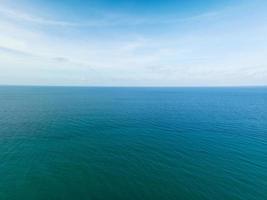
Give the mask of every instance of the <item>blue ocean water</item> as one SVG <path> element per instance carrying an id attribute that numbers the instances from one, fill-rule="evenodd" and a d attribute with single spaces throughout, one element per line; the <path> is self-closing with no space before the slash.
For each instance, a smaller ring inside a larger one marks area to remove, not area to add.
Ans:
<path id="1" fill-rule="evenodd" d="M 105 199 L 128 200 L 175 200 L 180 199 L 187 200 L 267 200 L 267 87 L 237 88 L 108 88 L 64 87 L 2 87 L 0 89 L 0 200 L 7 200 L 80 200 L 100 200 Z"/>

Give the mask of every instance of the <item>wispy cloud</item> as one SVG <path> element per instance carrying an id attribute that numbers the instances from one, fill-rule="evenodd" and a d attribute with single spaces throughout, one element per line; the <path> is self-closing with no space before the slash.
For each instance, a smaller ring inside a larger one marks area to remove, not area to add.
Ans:
<path id="1" fill-rule="evenodd" d="M 0 45 L 0 53 L 3 55 L 7 55 L 13 57 L 18 57 L 26 59 L 33 59 L 38 60 L 41 62 L 48 62 L 58 64 L 72 65 L 76 67 L 83 67 L 87 69 L 90 69 L 91 67 L 89 63 L 76 61 L 70 59 L 65 57 L 52 57 L 41 55 L 40 55 L 37 53 L 30 53 L 26 51 L 22 51 L 17 49 L 2 47 Z"/>
<path id="2" fill-rule="evenodd" d="M 34 56 L 34 55 L 27 52 L 15 49 L 9 48 L 4 47 L 0 46 L 0 52 L 5 53 L 16 55 L 29 56 Z"/>
<path id="3" fill-rule="evenodd" d="M 125 26 L 136 25 L 153 25 L 168 24 L 172 24 L 190 21 L 204 20 L 208 18 L 212 18 L 219 15 L 223 11 L 216 11 L 206 12 L 196 15 L 188 17 L 181 18 L 176 16 L 152 17 L 144 17 L 134 16 L 123 14 L 103 14 L 96 19 L 87 19 L 83 22 L 77 22 L 49 19 L 39 16 L 34 15 L 24 12 L 0 6 L 0 14 L 10 19 L 29 23 L 33 23 L 38 25 L 51 26 L 57 26 L 78 28 L 87 27 L 95 27 L 108 26 L 106 27 L 115 26 L 122 26 L 127 25 Z"/>

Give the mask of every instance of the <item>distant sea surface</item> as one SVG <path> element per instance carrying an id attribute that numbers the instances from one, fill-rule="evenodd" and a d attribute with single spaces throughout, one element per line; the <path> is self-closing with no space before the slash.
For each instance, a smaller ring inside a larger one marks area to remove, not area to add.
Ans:
<path id="1" fill-rule="evenodd" d="M 110 88 L 54 87 L 2 87 L 0 89 L 0 200 L 179 200 L 267 200 L 267 87 L 238 88 Z"/>

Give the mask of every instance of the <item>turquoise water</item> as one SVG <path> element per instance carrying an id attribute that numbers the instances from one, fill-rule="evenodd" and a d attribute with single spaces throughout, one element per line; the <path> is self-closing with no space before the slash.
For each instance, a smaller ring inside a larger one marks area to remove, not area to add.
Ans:
<path id="1" fill-rule="evenodd" d="M 125 200 L 175 200 L 180 199 L 189 200 L 267 200 L 267 88 L 263 87 L 255 88 L 94 88 L 48 87 L 0 87 L 0 200 L 100 200 L 104 199 Z"/>

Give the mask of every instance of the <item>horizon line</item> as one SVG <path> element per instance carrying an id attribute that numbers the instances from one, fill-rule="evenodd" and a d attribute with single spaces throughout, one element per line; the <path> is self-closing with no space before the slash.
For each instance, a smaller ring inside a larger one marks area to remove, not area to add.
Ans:
<path id="1" fill-rule="evenodd" d="M 140 86 L 133 86 L 135 85 L 130 86 L 126 86 L 110 85 L 46 85 L 42 84 L 38 85 L 39 84 L 34 85 L 26 84 L 19 85 L 13 84 L 0 84 L 0 87 L 55 87 L 60 88 L 58 87 L 67 88 L 258 88 L 267 87 L 267 85 L 203 85 L 199 86 L 195 85 L 175 86 L 151 86 L 144 86 L 146 85 Z"/>

